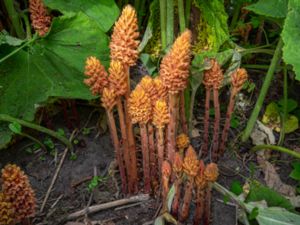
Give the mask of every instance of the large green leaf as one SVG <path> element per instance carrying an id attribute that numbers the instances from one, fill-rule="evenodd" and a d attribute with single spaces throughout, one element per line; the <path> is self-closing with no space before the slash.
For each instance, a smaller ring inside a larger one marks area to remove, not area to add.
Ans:
<path id="1" fill-rule="evenodd" d="M 58 10 L 64 13 L 73 12 L 77 13 L 78 12 L 82 12 L 86 15 L 92 20 L 97 23 L 100 28 L 105 32 L 109 30 L 118 16 L 119 14 L 119 10 L 114 0 L 44 0 L 44 2 L 49 8 Z"/>
<path id="2" fill-rule="evenodd" d="M 227 22 L 228 17 L 224 7 L 224 0 L 195 0 L 195 5 L 200 11 L 200 21 L 197 28 L 197 42 L 194 49 L 195 52 L 200 53 L 204 50 L 211 50 L 217 52 L 219 48 L 225 41 L 229 39 L 229 34 Z"/>
<path id="3" fill-rule="evenodd" d="M 282 33 L 282 38 L 284 43 L 283 52 L 283 57 L 285 62 L 292 65 L 294 70 L 296 74 L 296 79 L 300 81 L 300 45 L 299 41 L 300 35 L 300 23 L 299 25 L 300 17 L 300 2 L 297 0 L 290 0 L 289 3 L 289 10 L 287 16 L 285 20 L 284 27 Z"/>
<path id="4" fill-rule="evenodd" d="M 250 5 L 246 7 L 245 8 L 254 12 L 257 14 L 269 17 L 280 18 L 285 18 L 287 14 L 288 8 L 288 0 L 259 0 L 257 3 Z"/>
<path id="5" fill-rule="evenodd" d="M 109 60 L 108 37 L 95 23 L 82 13 L 79 13 L 73 16 L 65 16 L 54 19 L 49 35 L 44 38 L 37 40 L 30 45 L 0 64 L 0 113 L 6 114 L 26 120 L 32 121 L 36 110 L 40 104 L 46 102 L 49 97 L 77 98 L 84 99 L 89 99 L 93 98 L 88 89 L 82 82 L 84 78 L 83 71 L 85 59 L 89 56 L 94 55 L 101 59 L 102 63 L 107 65 Z M 3 123 L 0 126 L 0 149 L 11 139 L 7 130 L 7 124 Z M 13 48 L 3 44 L 0 49 L 1 55 L 14 50 Z"/>

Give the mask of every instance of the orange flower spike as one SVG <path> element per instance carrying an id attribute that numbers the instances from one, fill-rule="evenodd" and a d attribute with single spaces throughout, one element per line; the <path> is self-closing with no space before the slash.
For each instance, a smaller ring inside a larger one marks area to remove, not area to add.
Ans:
<path id="1" fill-rule="evenodd" d="M 4 194 L 0 192 L 0 225 L 13 225 L 15 224 L 14 219 L 14 209 L 12 205 Z"/>
<path id="2" fill-rule="evenodd" d="M 151 77 L 147 75 L 142 78 L 139 84 L 144 90 L 151 100 L 152 105 L 154 105 L 156 101 L 157 99 L 158 101 L 157 94 L 157 90 L 155 86 L 154 81 Z"/>
<path id="3" fill-rule="evenodd" d="M 183 202 L 180 214 L 179 219 L 182 223 L 184 221 L 188 218 L 189 212 L 190 204 L 192 200 L 194 181 L 194 179 L 198 172 L 199 166 L 199 161 L 198 161 L 196 153 L 192 146 L 191 145 L 187 148 L 185 159 L 184 157 L 183 168 L 184 172 L 188 175 L 188 180 L 185 187 Z"/>
<path id="4" fill-rule="evenodd" d="M 215 182 L 217 179 L 219 175 L 218 167 L 217 164 L 213 163 L 209 163 L 206 167 L 204 173 L 205 179 L 209 182 Z"/>
<path id="5" fill-rule="evenodd" d="M 156 101 L 153 111 L 153 121 L 152 121 L 154 125 L 158 128 L 164 128 L 167 123 L 168 125 L 170 117 L 169 114 L 166 102 L 162 100 L 157 100 L 159 101 Z"/>
<path id="6" fill-rule="evenodd" d="M 219 64 L 216 60 L 217 59 L 210 59 L 210 62 L 211 68 L 207 70 L 204 72 L 203 83 L 204 84 L 206 88 L 212 88 L 212 87 L 217 89 L 221 88 L 224 77 L 222 70 Z"/>
<path id="7" fill-rule="evenodd" d="M 34 217 L 35 213 L 36 204 L 36 200 L 34 192 L 29 182 L 28 178 L 20 168 L 14 164 L 7 164 L 2 171 L 2 180 L 3 182 L 2 187 L 3 193 L 8 199 L 12 204 L 15 213 L 14 216 L 17 221 L 21 222 L 30 217 Z"/>
<path id="8" fill-rule="evenodd" d="M 161 99 L 167 101 L 168 93 L 168 91 L 166 87 L 164 86 L 162 81 L 160 77 L 158 76 L 153 79 L 155 87 L 157 91 L 156 94 L 158 96 L 154 97 L 157 99 Z"/>
<path id="9" fill-rule="evenodd" d="M 152 106 L 151 105 L 151 101 L 149 97 L 146 93 L 142 88 L 138 86 L 136 89 L 131 92 L 130 97 L 128 103 L 128 110 L 131 117 L 132 121 L 133 124 L 138 123 L 142 124 L 146 124 L 149 120 L 151 117 L 151 110 Z"/>
<path id="10" fill-rule="evenodd" d="M 246 70 L 242 68 L 238 68 L 231 76 L 231 80 L 232 86 L 230 98 L 229 103 L 227 109 L 225 124 L 223 129 L 222 134 L 221 143 L 219 149 L 219 155 L 223 155 L 223 154 L 225 150 L 225 146 L 227 139 L 228 133 L 230 126 L 231 117 L 234 110 L 235 98 L 238 92 L 242 89 L 243 85 L 246 81 L 248 79 L 248 75 Z"/>
<path id="11" fill-rule="evenodd" d="M 167 209 L 167 197 L 169 190 L 169 185 L 170 177 L 172 172 L 171 167 L 168 161 L 163 161 L 161 170 L 162 178 L 162 187 L 163 185 L 162 192 L 163 209 L 162 211 L 168 210 Z"/>
<path id="12" fill-rule="evenodd" d="M 186 88 L 188 76 L 189 76 L 189 69 L 191 58 L 191 31 L 187 30 L 181 34 L 175 41 L 171 49 L 167 54 L 162 60 L 160 68 L 160 76 L 164 84 L 167 88 L 170 93 L 174 94 L 178 93 Z"/>
<path id="13" fill-rule="evenodd" d="M 176 190 L 172 205 L 172 214 L 175 216 L 177 216 L 180 203 L 181 192 L 182 184 L 182 179 L 183 165 L 182 156 L 177 152 L 176 152 L 174 157 L 173 170 L 176 176 L 176 178 L 174 182 L 175 192 Z"/>
<path id="14" fill-rule="evenodd" d="M 102 105 L 107 111 L 112 111 L 113 108 L 116 104 L 116 95 L 114 90 L 106 88 L 105 89 L 104 87 L 103 92 L 101 97 Z"/>
<path id="15" fill-rule="evenodd" d="M 177 148 L 178 148 L 181 155 L 183 156 L 184 152 L 184 148 L 185 149 L 189 146 L 190 142 L 189 137 L 184 133 L 182 133 L 176 137 L 176 142 Z"/>
<path id="16" fill-rule="evenodd" d="M 199 168 L 197 176 L 195 178 L 195 183 L 198 188 L 203 189 L 207 186 L 207 182 L 206 178 L 204 174 L 205 170 L 205 165 L 202 159 L 201 161 L 200 159 L 199 164 Z"/>
<path id="17" fill-rule="evenodd" d="M 127 67 L 135 65 L 138 57 L 138 51 L 137 49 L 140 42 L 141 41 L 137 40 L 139 36 L 137 18 L 137 14 L 135 10 L 132 6 L 128 5 L 123 8 L 121 15 L 114 25 L 113 34 L 112 32 L 110 45 L 111 53 L 111 60 L 117 60 L 123 63 Z"/>
<path id="18" fill-rule="evenodd" d="M 236 92 L 239 92 L 242 88 L 245 82 L 247 81 L 248 77 L 247 71 L 243 68 L 239 68 L 238 70 L 231 75 L 231 81 L 232 85 L 236 90 Z"/>
<path id="19" fill-rule="evenodd" d="M 91 91 L 93 95 L 101 94 L 103 91 L 104 87 L 108 87 L 108 75 L 104 67 L 99 60 L 95 57 L 92 56 L 87 58 L 85 68 L 85 74 L 88 78 L 84 80 L 84 83 L 89 86 Z"/>
<path id="20" fill-rule="evenodd" d="M 117 96 L 123 96 L 126 94 L 128 87 L 128 79 L 123 66 L 120 61 L 116 61 L 112 60 L 110 64 L 109 71 L 109 75 L 108 79 L 109 83 L 111 86 L 115 91 Z"/>
<path id="21" fill-rule="evenodd" d="M 47 10 L 42 0 L 29 0 L 29 4 L 30 18 L 32 22 L 32 26 L 34 29 L 39 35 L 40 36 L 44 36 L 48 31 L 50 27 L 51 23 L 51 18 L 48 14 Z"/>

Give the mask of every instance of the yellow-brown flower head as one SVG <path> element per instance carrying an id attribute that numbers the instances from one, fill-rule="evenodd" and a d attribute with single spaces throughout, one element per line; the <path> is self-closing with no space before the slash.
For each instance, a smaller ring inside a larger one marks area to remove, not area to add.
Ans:
<path id="1" fill-rule="evenodd" d="M 103 92 L 101 97 L 102 105 L 106 110 L 111 111 L 112 111 L 113 108 L 116 104 L 116 97 L 117 97 L 115 93 L 114 89 L 105 88 L 104 87 Z"/>
<path id="2" fill-rule="evenodd" d="M 197 175 L 199 166 L 199 161 L 198 161 L 196 153 L 192 146 L 190 145 L 187 150 L 186 153 L 183 164 L 183 169 L 185 173 L 189 176 L 194 177 Z"/>
<path id="3" fill-rule="evenodd" d="M 222 70 L 218 62 L 214 59 L 210 59 L 210 62 L 211 68 L 207 70 L 204 72 L 203 83 L 204 84 L 206 88 L 213 88 L 217 89 L 221 88 L 224 77 Z"/>
<path id="4" fill-rule="evenodd" d="M 123 66 L 121 62 L 112 60 L 110 64 L 109 73 L 109 78 L 108 78 L 110 86 L 115 90 L 117 96 L 122 96 L 126 94 L 128 87 L 128 78 Z"/>
<path id="5" fill-rule="evenodd" d="M 182 156 L 177 152 L 176 152 L 174 157 L 173 170 L 176 174 L 181 174 L 181 173 L 183 169 L 183 163 Z"/>
<path id="6" fill-rule="evenodd" d="M 11 225 L 15 224 L 14 219 L 14 209 L 12 205 L 4 194 L 0 192 L 0 225 Z"/>
<path id="7" fill-rule="evenodd" d="M 111 60 L 117 60 L 121 62 L 126 66 L 131 66 L 135 65 L 138 57 L 138 51 L 137 49 L 140 42 L 137 40 L 139 36 L 137 19 L 137 15 L 135 10 L 132 6 L 128 5 L 124 7 L 121 15 L 118 20 L 115 24 L 111 38 L 110 46 L 111 52 Z"/>
<path id="8" fill-rule="evenodd" d="M 247 81 L 248 77 L 247 71 L 243 68 L 240 68 L 238 69 L 234 72 L 233 73 L 231 76 L 231 82 L 233 87 L 236 88 L 237 91 L 240 91 L 242 88 L 245 82 Z"/>
<path id="9" fill-rule="evenodd" d="M 104 67 L 99 60 L 95 57 L 92 56 L 87 58 L 85 68 L 85 74 L 88 78 L 84 80 L 84 83 L 89 86 L 91 91 L 93 95 L 101 94 L 104 88 L 108 86 L 108 75 Z"/>
<path id="10" fill-rule="evenodd" d="M 133 125 L 134 124 L 136 123 L 145 124 L 150 120 L 151 116 L 152 107 L 151 105 L 151 101 L 149 97 L 146 93 L 141 87 L 137 86 L 131 93 L 128 102 L 128 111 L 131 117 Z"/>
<path id="11" fill-rule="evenodd" d="M 219 175 L 218 168 L 217 164 L 213 163 L 209 163 L 206 167 L 204 172 L 205 178 L 208 182 L 215 182 L 217 179 Z"/>
<path id="12" fill-rule="evenodd" d="M 167 105 L 165 101 L 163 100 L 157 100 L 153 109 L 153 117 L 152 122 L 155 126 L 156 127 L 161 129 L 165 127 L 165 125 L 169 123 L 169 113 Z"/>
<path id="13" fill-rule="evenodd" d="M 155 86 L 154 81 L 149 75 L 143 77 L 138 85 L 141 86 L 149 97 L 151 101 L 152 105 L 154 105 L 157 99 L 157 91 Z"/>
<path id="14" fill-rule="evenodd" d="M 176 137 L 176 144 L 178 149 L 184 149 L 188 147 L 190 143 L 189 137 L 186 134 L 182 133 Z"/>
<path id="15" fill-rule="evenodd" d="M 36 201 L 34 192 L 30 185 L 28 178 L 21 169 L 17 166 L 13 164 L 7 164 L 2 171 L 2 182 L 3 180 L 2 189 L 4 194 L 12 204 L 14 211 L 14 216 L 17 221 L 22 221 L 27 218 L 35 216 Z"/>
<path id="16" fill-rule="evenodd" d="M 164 160 L 166 161 L 163 161 L 162 166 L 162 173 L 163 177 L 168 178 L 171 176 L 171 171 L 172 173 L 171 167 L 168 161 Z"/>
<path id="17" fill-rule="evenodd" d="M 51 18 L 48 14 L 47 10 L 42 0 L 30 0 L 29 3 L 30 18 L 32 22 L 32 26 L 37 33 L 41 36 L 44 36 L 48 31 L 50 27 L 51 23 Z"/>
<path id="18" fill-rule="evenodd" d="M 197 176 L 195 178 L 195 182 L 197 187 L 201 189 L 204 189 L 207 185 L 207 181 L 204 174 L 205 169 L 205 165 L 202 159 L 201 161 L 200 159 L 199 164 L 199 168 Z"/>
<path id="19" fill-rule="evenodd" d="M 159 77 L 161 76 L 158 76 L 153 79 L 155 87 L 157 92 L 156 93 L 156 97 L 154 98 L 158 99 L 162 99 L 166 101 L 169 99 L 167 99 L 168 95 L 168 92 L 167 87 L 164 86 L 161 78 Z"/>
<path id="20" fill-rule="evenodd" d="M 160 68 L 160 75 L 162 79 L 164 84 L 167 88 L 169 92 L 173 94 L 181 91 L 185 89 L 186 87 L 189 74 L 189 69 L 191 58 L 191 31 L 187 30 L 181 34 L 175 41 L 171 49 L 163 59 Z"/>

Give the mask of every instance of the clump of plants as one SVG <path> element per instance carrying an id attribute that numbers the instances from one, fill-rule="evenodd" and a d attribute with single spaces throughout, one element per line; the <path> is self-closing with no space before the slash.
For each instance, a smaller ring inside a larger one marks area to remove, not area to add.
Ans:
<path id="1" fill-rule="evenodd" d="M 158 195 L 157 180 L 161 187 L 161 196 L 163 200 L 162 213 L 169 211 L 175 218 L 184 221 L 188 218 L 190 205 L 193 197 L 197 197 L 197 209 L 194 216 L 197 224 L 203 219 L 205 224 L 209 224 L 210 216 L 211 183 L 217 179 L 218 173 L 217 165 L 212 163 L 205 166 L 203 160 L 199 161 L 196 153 L 191 145 L 187 133 L 186 120 L 184 110 L 184 91 L 187 86 L 191 56 L 191 31 L 187 30 L 183 31 L 174 42 L 167 54 L 162 58 L 158 77 L 144 76 L 132 91 L 131 89 L 130 74 L 130 67 L 136 64 L 138 57 L 139 36 L 135 9 L 128 5 L 123 10 L 113 29 L 110 46 L 111 52 L 111 60 L 108 72 L 97 58 L 90 56 L 86 61 L 85 74 L 88 78 L 83 81 L 90 87 L 91 92 L 95 95 L 101 95 L 102 106 L 106 109 L 110 131 L 115 151 L 116 160 L 119 168 L 122 184 L 122 192 L 131 194 L 141 191 Z M 234 98 L 247 78 L 247 72 L 242 69 L 235 71 L 232 75 L 232 92 L 222 136 L 221 145 L 219 140 L 220 128 L 220 121 L 219 90 L 222 85 L 224 75 L 218 62 L 214 59 L 210 59 L 210 68 L 205 72 L 204 83 L 206 89 L 205 126 L 203 151 L 207 156 L 209 147 L 208 134 L 209 127 L 208 114 L 211 93 L 212 93 L 215 111 L 214 133 L 212 144 L 213 160 L 217 160 L 223 151 L 220 147 L 224 148 L 227 139 L 228 125 L 233 110 Z M 170 184 L 174 184 L 175 190 L 175 196 L 173 200 L 172 209 L 167 209 L 166 203 Z M 138 125 L 139 135 L 134 136 L 133 125 Z M 118 132 L 116 124 L 120 124 L 120 132 Z M 138 174 L 142 174 L 142 180 L 138 180 Z"/>
<path id="2" fill-rule="evenodd" d="M 13 225 L 17 223 L 24 223 L 28 222 L 30 218 L 35 216 L 36 204 L 36 200 L 34 192 L 29 182 L 28 178 L 20 168 L 14 164 L 7 164 L 2 170 L 2 177 L 1 175 L 2 183 L 2 189 L 0 193 L 0 225 Z"/>

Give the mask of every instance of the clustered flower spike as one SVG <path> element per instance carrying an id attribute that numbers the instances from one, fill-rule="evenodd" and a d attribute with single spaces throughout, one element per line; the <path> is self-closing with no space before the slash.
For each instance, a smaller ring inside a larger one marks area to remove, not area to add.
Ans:
<path id="1" fill-rule="evenodd" d="M 210 59 L 211 68 L 209 69 L 204 72 L 203 83 L 204 84 L 206 88 L 214 88 L 218 89 L 221 88 L 224 77 L 222 70 L 218 62 L 214 59 Z"/>
<path id="2" fill-rule="evenodd" d="M 197 187 L 201 189 L 203 189 L 207 186 L 207 182 L 204 174 L 205 170 L 205 165 L 202 159 L 201 161 L 200 159 L 199 164 L 199 170 L 197 176 L 195 178 L 195 182 Z"/>
<path id="3" fill-rule="evenodd" d="M 85 75 L 90 78 L 88 78 L 84 80 L 84 83 L 89 86 L 91 91 L 94 95 L 101 94 L 105 86 L 106 88 L 108 84 L 108 75 L 104 67 L 99 60 L 95 57 L 92 56 L 87 58 L 85 68 Z"/>
<path id="4" fill-rule="evenodd" d="M 112 89 L 105 88 L 104 87 L 103 92 L 101 97 L 102 105 L 106 110 L 111 111 L 112 111 L 113 108 L 116 104 L 116 95 L 114 90 Z"/>
<path id="5" fill-rule="evenodd" d="M 12 205 L 8 200 L 6 196 L 2 193 L 0 193 L 0 225 L 11 225 L 15 224 L 14 221 L 14 210 Z"/>
<path id="6" fill-rule="evenodd" d="M 141 80 L 139 84 L 144 90 L 149 97 L 151 101 L 152 104 L 154 105 L 157 99 L 157 92 L 156 88 L 154 84 L 154 81 L 150 76 L 146 75 L 148 76 L 144 76 Z"/>
<path id="7" fill-rule="evenodd" d="M 204 173 L 205 179 L 210 182 L 215 182 L 217 179 L 219 175 L 218 168 L 217 164 L 213 163 L 209 163 L 206 167 Z"/>
<path id="8" fill-rule="evenodd" d="M 242 89 L 243 85 L 246 81 L 248 79 L 248 75 L 246 70 L 244 68 L 240 68 L 232 74 L 231 77 L 232 80 L 231 81 L 233 87 L 237 89 L 237 91 L 240 91 Z"/>
<path id="9" fill-rule="evenodd" d="M 158 128 L 164 128 L 167 123 L 168 125 L 169 121 L 169 113 L 167 105 L 165 101 L 163 100 L 157 100 L 153 109 L 153 118 L 152 123 Z"/>
<path id="10" fill-rule="evenodd" d="M 189 74 L 189 68 L 191 57 L 191 31 L 187 30 L 181 34 L 175 41 L 171 49 L 167 55 L 163 59 L 160 68 L 160 75 L 162 79 L 164 84 L 167 88 L 170 93 L 175 94 L 185 89 L 186 87 Z"/>
<path id="11" fill-rule="evenodd" d="M 138 50 L 137 50 L 139 43 L 137 39 L 139 36 L 137 19 L 137 15 L 135 10 L 131 5 L 127 5 L 123 10 L 121 15 L 118 20 L 115 24 L 111 38 L 110 46 L 111 54 L 111 59 L 120 61 L 126 66 L 131 66 L 135 65 L 138 57 Z"/>
<path id="12" fill-rule="evenodd" d="M 198 161 L 196 153 L 192 146 L 190 145 L 187 150 L 186 153 L 183 164 L 183 169 L 186 174 L 192 177 L 195 177 L 197 175 L 199 166 L 199 161 Z"/>
<path id="13" fill-rule="evenodd" d="M 116 61 L 112 60 L 110 64 L 109 73 L 109 77 L 108 79 L 111 86 L 115 91 L 117 96 L 122 96 L 126 94 L 128 87 L 128 79 L 123 66 L 120 61 Z"/>
<path id="14" fill-rule="evenodd" d="M 17 166 L 13 164 L 7 164 L 2 171 L 2 179 L 3 183 L 2 188 L 3 192 L 8 199 L 12 204 L 15 213 L 14 216 L 17 221 L 22 221 L 27 218 L 35 216 L 36 201 L 34 192 L 30 186 L 28 178 L 21 169 Z"/>
<path id="15" fill-rule="evenodd" d="M 189 137 L 186 134 L 182 133 L 176 137 L 176 144 L 178 149 L 184 149 L 188 147 L 190 143 Z"/>
<path id="16" fill-rule="evenodd" d="M 168 91 L 166 87 L 164 86 L 162 81 L 160 77 L 156 77 L 153 79 L 155 87 L 157 92 L 156 93 L 156 97 L 154 98 L 158 99 L 162 99 L 167 101 Z"/>
<path id="17" fill-rule="evenodd" d="M 151 110 L 152 106 L 151 105 L 151 101 L 149 97 L 146 93 L 141 87 L 137 86 L 131 93 L 129 98 L 128 105 L 128 111 L 131 117 L 132 121 L 133 124 L 138 123 L 145 124 L 148 122 L 151 117 Z"/>
<path id="18" fill-rule="evenodd" d="M 177 152 L 176 152 L 174 157 L 173 170 L 176 174 L 180 174 L 182 172 L 183 168 L 183 163 L 181 155 Z"/>
<path id="19" fill-rule="evenodd" d="M 162 175 L 165 177 L 169 178 L 171 175 L 171 171 L 172 173 L 171 167 L 169 162 L 165 160 L 164 162 L 163 160 L 162 169 Z"/>
<path id="20" fill-rule="evenodd" d="M 47 10 L 42 0 L 30 0 L 29 2 L 29 6 L 30 16 L 32 23 L 32 25 L 34 29 L 40 36 L 44 36 L 48 31 L 51 24 L 51 18 L 48 14 Z"/>

